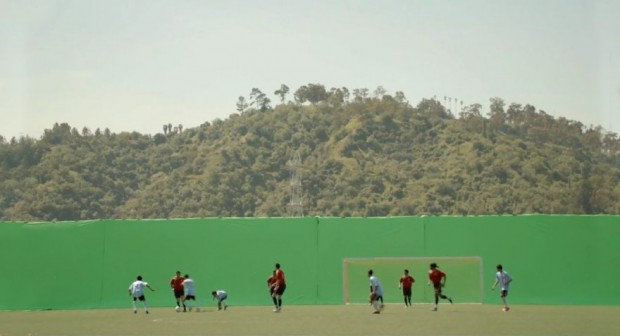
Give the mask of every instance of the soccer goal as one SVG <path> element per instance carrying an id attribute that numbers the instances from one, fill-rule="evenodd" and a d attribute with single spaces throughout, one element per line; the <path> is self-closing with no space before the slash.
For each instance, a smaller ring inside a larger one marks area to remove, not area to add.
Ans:
<path id="1" fill-rule="evenodd" d="M 384 302 L 389 303 L 402 303 L 402 291 L 398 289 L 399 280 L 403 273 L 404 269 L 408 269 L 410 274 L 415 278 L 412 299 L 412 303 L 429 303 L 434 302 L 434 291 L 432 286 L 428 286 L 428 272 L 430 263 L 434 262 L 438 264 L 438 268 L 448 275 L 444 294 L 452 297 L 456 303 L 483 303 L 483 290 L 482 257 L 399 257 L 397 258 L 343 258 L 343 298 L 345 304 L 367 304 L 370 288 L 367 272 L 372 269 L 381 282 L 384 293 Z"/>

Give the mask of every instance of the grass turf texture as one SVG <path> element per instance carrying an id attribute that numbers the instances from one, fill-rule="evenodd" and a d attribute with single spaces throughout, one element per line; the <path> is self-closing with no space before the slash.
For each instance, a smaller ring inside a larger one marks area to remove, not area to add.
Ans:
<path id="1" fill-rule="evenodd" d="M 499 305 L 458 305 L 440 304 L 438 313 L 431 311 L 432 305 L 420 304 L 406 310 L 403 305 L 388 304 L 381 315 L 373 315 L 369 305 L 329 306 L 284 306 L 281 313 L 272 313 L 272 307 L 231 307 L 224 312 L 212 307 L 204 308 L 199 312 L 178 313 L 172 308 L 153 308 L 148 316 L 141 310 L 135 315 L 131 309 L 0 312 L 0 336 L 87 335 L 296 335 L 473 335 L 479 336 L 518 335 L 620 335 L 620 306 L 513 306 L 510 312 L 504 313 Z"/>

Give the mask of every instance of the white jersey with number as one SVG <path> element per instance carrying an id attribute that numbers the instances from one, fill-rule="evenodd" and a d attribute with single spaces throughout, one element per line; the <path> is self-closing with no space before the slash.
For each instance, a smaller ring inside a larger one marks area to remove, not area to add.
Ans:
<path id="1" fill-rule="evenodd" d="M 189 278 L 186 278 L 183 282 L 184 289 L 185 291 L 185 295 L 190 296 L 195 296 L 195 288 L 193 279 Z"/>
<path id="2" fill-rule="evenodd" d="M 381 284 L 379 280 L 376 276 L 372 275 L 369 279 L 370 279 L 370 285 L 372 288 L 376 288 L 375 290 L 377 295 L 379 296 L 383 296 L 383 293 Z"/>
<path id="3" fill-rule="evenodd" d="M 129 289 L 133 297 L 140 297 L 144 295 L 144 289 L 148 284 L 147 282 L 136 280 L 129 287 Z"/>
<path id="4" fill-rule="evenodd" d="M 509 289 L 509 285 L 512 280 L 511 276 L 506 272 L 505 271 L 501 272 L 499 270 L 496 274 L 496 278 L 497 282 L 502 290 L 508 291 Z"/>

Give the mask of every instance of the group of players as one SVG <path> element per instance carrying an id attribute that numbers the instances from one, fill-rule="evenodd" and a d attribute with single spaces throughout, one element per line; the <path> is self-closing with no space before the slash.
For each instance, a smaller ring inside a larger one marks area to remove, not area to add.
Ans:
<path id="1" fill-rule="evenodd" d="M 442 293 L 442 288 L 446 286 L 447 277 L 446 273 L 438 269 L 438 265 L 433 262 L 430 266 L 428 273 L 428 285 L 433 285 L 434 289 L 434 302 L 433 311 L 438 311 L 438 303 L 440 298 L 447 300 L 452 304 L 453 302 L 452 298 Z M 373 314 L 380 314 L 384 307 L 383 300 L 383 289 L 380 281 L 374 274 L 372 269 L 368 271 L 368 275 L 370 282 L 370 303 L 374 309 Z M 507 297 L 510 283 L 512 282 L 511 276 L 503 270 L 503 266 L 499 263 L 496 267 L 497 270 L 494 283 L 491 288 L 493 291 L 499 284 L 501 289 L 500 296 L 504 306 L 502 309 L 505 313 L 510 309 L 507 302 Z M 399 280 L 399 289 L 402 289 L 405 306 L 408 309 L 411 305 L 412 287 L 415 280 L 409 273 L 409 270 L 405 269 L 403 274 Z"/>
<path id="2" fill-rule="evenodd" d="M 182 276 L 180 271 L 177 271 L 175 276 L 170 281 L 170 285 L 173 290 L 176 303 L 175 311 L 180 311 L 182 306 L 183 313 L 192 310 L 192 302 L 196 301 L 194 282 L 188 274 Z M 286 289 L 286 283 L 285 276 L 280 264 L 276 263 L 272 275 L 266 280 L 274 306 L 274 312 L 279 313 L 282 308 L 282 297 Z M 446 285 L 447 275 L 439 269 L 437 264 L 432 262 L 428 274 L 428 285 L 434 285 L 434 302 L 433 311 L 437 311 L 440 298 L 453 303 L 452 299 L 441 292 Z M 374 309 L 373 314 L 380 314 L 384 307 L 383 300 L 383 287 L 371 268 L 368 272 L 370 283 L 370 303 Z M 503 270 L 503 266 L 498 264 L 494 283 L 492 287 L 492 291 L 499 285 L 501 289 L 500 296 L 504 306 L 502 310 L 506 312 L 510 309 L 507 302 L 509 285 L 512 281 L 511 276 Z M 129 294 L 133 299 L 133 313 L 137 313 L 136 301 L 142 301 L 145 313 L 149 313 L 143 289 L 148 288 L 152 291 L 155 290 L 139 276 L 129 287 Z M 411 307 L 412 288 L 415 278 L 409 274 L 409 270 L 405 269 L 399 280 L 399 289 L 402 289 L 405 306 L 407 308 Z M 225 290 L 215 290 L 211 292 L 213 299 L 217 299 L 219 311 L 228 307 L 225 301 L 229 296 Z"/>
<path id="3" fill-rule="evenodd" d="M 194 281 L 190 277 L 188 273 L 182 276 L 180 271 L 177 271 L 170 281 L 170 286 L 173 291 L 176 303 L 175 311 L 180 312 L 182 307 L 182 312 L 192 311 L 196 298 Z M 129 294 L 132 298 L 133 308 L 134 315 L 137 313 L 137 301 L 142 302 L 145 314 L 149 314 L 148 308 L 144 291 L 145 288 L 155 291 L 147 282 L 143 281 L 143 277 L 139 275 L 133 283 L 129 287 Z M 218 306 L 218 310 L 226 309 L 228 305 L 224 302 L 228 297 L 227 291 L 221 290 L 215 290 L 211 292 L 213 300 L 217 299 Z"/>

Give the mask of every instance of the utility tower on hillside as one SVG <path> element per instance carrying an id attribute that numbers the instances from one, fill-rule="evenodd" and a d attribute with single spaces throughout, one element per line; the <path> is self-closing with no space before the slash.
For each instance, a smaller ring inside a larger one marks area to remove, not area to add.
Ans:
<path id="1" fill-rule="evenodd" d="M 300 156 L 299 151 L 296 151 L 291 158 L 287 163 L 290 173 L 290 191 L 289 214 L 290 217 L 303 217 L 303 205 L 302 182 L 302 165 Z"/>

